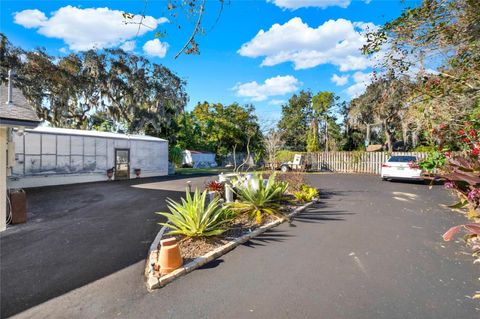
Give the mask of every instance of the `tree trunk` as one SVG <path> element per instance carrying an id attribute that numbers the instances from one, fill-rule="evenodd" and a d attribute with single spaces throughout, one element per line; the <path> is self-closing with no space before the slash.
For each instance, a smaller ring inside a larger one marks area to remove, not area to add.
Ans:
<path id="1" fill-rule="evenodd" d="M 412 144 L 412 148 L 413 148 L 417 147 L 419 139 L 418 136 L 418 128 L 415 128 L 415 130 L 413 130 L 411 136 Z"/>
<path id="2" fill-rule="evenodd" d="M 366 140 L 365 142 L 366 146 L 370 145 L 370 124 L 366 124 L 367 127 L 366 132 Z"/>
<path id="3" fill-rule="evenodd" d="M 402 131 L 403 145 L 404 151 L 407 151 L 409 145 L 408 136 L 408 129 L 409 131 L 408 125 L 409 124 L 404 121 L 402 123 Z"/>
<path id="4" fill-rule="evenodd" d="M 235 172 L 237 168 L 236 157 L 236 149 L 237 145 L 236 143 L 233 147 L 233 155 L 234 167 L 233 171 Z"/>
<path id="5" fill-rule="evenodd" d="M 329 150 L 328 141 L 329 143 L 328 134 L 328 122 L 329 121 L 325 120 L 325 149 L 327 153 Z"/>
<path id="6" fill-rule="evenodd" d="M 393 152 L 393 146 L 392 135 L 388 128 L 388 126 L 386 120 L 383 121 L 384 132 L 386 139 L 386 141 L 388 149 L 389 152 Z"/>

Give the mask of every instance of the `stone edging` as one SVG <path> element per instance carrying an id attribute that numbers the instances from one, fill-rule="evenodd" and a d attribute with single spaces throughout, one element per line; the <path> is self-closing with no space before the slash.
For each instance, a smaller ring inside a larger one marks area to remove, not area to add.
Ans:
<path id="1" fill-rule="evenodd" d="M 163 276 L 159 278 L 155 276 L 155 271 L 154 266 L 157 259 L 159 251 L 158 248 L 160 241 L 167 228 L 164 226 L 159 232 L 152 243 L 149 250 L 145 270 L 145 283 L 149 291 L 163 287 L 177 278 L 190 272 L 225 254 L 239 245 L 244 243 L 252 238 L 257 236 L 272 228 L 277 226 L 284 222 L 287 219 L 279 219 L 260 227 L 249 233 L 230 241 L 224 245 L 213 250 L 204 255 L 197 258 L 169 274 Z M 291 213 L 287 215 L 291 219 L 313 204 L 317 200 L 315 200 L 297 208 Z"/>

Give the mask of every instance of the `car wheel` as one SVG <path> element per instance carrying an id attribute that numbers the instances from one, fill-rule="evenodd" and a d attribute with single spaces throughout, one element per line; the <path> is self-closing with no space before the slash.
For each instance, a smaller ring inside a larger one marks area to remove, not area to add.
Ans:
<path id="1" fill-rule="evenodd" d="M 282 165 L 280 169 L 283 173 L 284 171 L 284 173 L 289 171 L 289 167 L 285 165 Z"/>
<path id="2" fill-rule="evenodd" d="M 387 181 L 388 179 L 385 177 L 381 177 L 382 182 L 383 181 Z"/>

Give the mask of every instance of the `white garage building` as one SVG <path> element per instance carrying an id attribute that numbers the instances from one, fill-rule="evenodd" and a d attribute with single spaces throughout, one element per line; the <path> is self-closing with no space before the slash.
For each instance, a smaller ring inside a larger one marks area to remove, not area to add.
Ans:
<path id="1" fill-rule="evenodd" d="M 44 127 L 37 128 L 14 133 L 15 157 L 15 164 L 11 169 L 8 180 L 8 188 L 23 188 L 43 186 L 108 180 L 107 170 L 114 168 L 112 180 L 136 178 L 135 170 L 141 169 L 140 177 L 160 176 L 168 174 L 168 141 L 150 136 L 136 135 Z"/>

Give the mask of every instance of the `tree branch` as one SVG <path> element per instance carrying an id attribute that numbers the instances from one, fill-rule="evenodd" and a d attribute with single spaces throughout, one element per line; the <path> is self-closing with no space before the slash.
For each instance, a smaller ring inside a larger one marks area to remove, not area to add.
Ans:
<path id="1" fill-rule="evenodd" d="M 176 59 L 187 49 L 190 44 L 193 44 L 195 36 L 199 32 L 200 28 L 201 20 L 204 12 L 206 1 L 207 0 L 203 0 L 201 5 L 200 6 L 199 16 L 198 17 L 197 22 L 193 31 L 189 39 L 184 45 L 180 51 L 175 55 L 175 59 Z"/>

